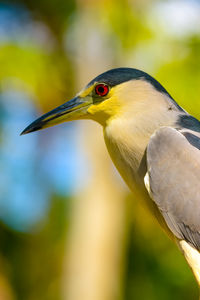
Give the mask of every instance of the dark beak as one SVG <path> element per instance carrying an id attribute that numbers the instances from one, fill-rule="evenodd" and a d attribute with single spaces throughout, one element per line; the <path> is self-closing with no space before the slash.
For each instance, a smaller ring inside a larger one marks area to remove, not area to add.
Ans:
<path id="1" fill-rule="evenodd" d="M 89 97 L 82 98 L 78 96 L 58 107 L 45 114 L 36 120 L 23 130 L 21 134 L 22 135 L 39 130 L 58 124 L 63 122 L 87 118 L 87 109 L 90 104 L 91 104 L 90 99 Z"/>

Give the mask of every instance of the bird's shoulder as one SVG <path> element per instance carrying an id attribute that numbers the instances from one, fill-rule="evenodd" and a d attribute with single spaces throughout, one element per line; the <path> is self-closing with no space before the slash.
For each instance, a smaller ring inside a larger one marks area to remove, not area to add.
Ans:
<path id="1" fill-rule="evenodd" d="M 195 132 L 200 132 L 200 121 L 194 117 L 188 114 L 180 114 L 177 119 L 176 124 L 176 125 L 178 129 L 182 129 L 182 128 L 191 130 Z"/>
<path id="2" fill-rule="evenodd" d="M 200 150 L 200 124 L 199 120 L 198 120 L 192 116 L 187 114 L 183 114 L 178 117 L 178 119 L 176 123 L 177 127 L 177 130 L 183 134 L 190 144 Z"/>

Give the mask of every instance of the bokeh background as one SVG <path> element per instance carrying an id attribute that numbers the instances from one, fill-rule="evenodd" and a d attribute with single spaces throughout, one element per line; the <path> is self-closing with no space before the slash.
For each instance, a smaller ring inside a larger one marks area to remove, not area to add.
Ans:
<path id="1" fill-rule="evenodd" d="M 123 0 L 14 0 L 0 2 L 0 300 L 118 300 L 147 299 L 151 300 L 196 299 L 198 292 L 197 287 L 190 270 L 176 246 L 172 243 L 149 214 L 131 194 L 118 175 L 109 158 L 104 145 L 100 126 L 89 121 L 67 123 L 36 133 L 19 137 L 20 132 L 32 121 L 41 114 L 61 104 L 72 97 L 93 77 L 110 68 L 124 66 L 142 69 L 157 78 L 177 101 L 187 110 L 198 118 L 200 111 L 200 1 L 187 0 L 179 1 Z"/>

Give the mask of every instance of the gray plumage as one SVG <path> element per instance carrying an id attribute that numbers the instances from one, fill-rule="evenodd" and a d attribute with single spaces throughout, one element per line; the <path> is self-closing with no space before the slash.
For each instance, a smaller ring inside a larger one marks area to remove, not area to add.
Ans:
<path id="1" fill-rule="evenodd" d="M 175 129 L 167 127 L 163 127 L 156 132 L 151 138 L 147 148 L 147 164 L 151 193 L 151 198 L 155 201 L 167 224 L 176 237 L 187 241 L 199 250 L 200 248 L 200 153 L 199 149 L 200 141 L 199 137 L 187 132 L 183 134 Z"/>

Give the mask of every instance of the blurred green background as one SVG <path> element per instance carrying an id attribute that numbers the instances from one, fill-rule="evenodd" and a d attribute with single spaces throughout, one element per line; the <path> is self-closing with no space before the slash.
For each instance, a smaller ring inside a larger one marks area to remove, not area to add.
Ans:
<path id="1" fill-rule="evenodd" d="M 193 276 L 176 246 L 169 240 L 146 210 L 140 204 L 139 199 L 133 199 L 110 162 L 103 143 L 101 128 L 89 121 L 65 124 L 36 133 L 19 137 L 20 132 L 32 121 L 41 114 L 61 104 L 78 92 L 93 77 L 110 68 L 126 66 L 142 69 L 157 78 L 180 105 L 198 118 L 200 111 L 200 1 L 186 0 L 181 1 L 113 0 L 14 0 L 0 2 L 0 300 L 62 300 L 118 300 L 147 299 L 151 300 L 196 299 L 198 292 Z"/>

